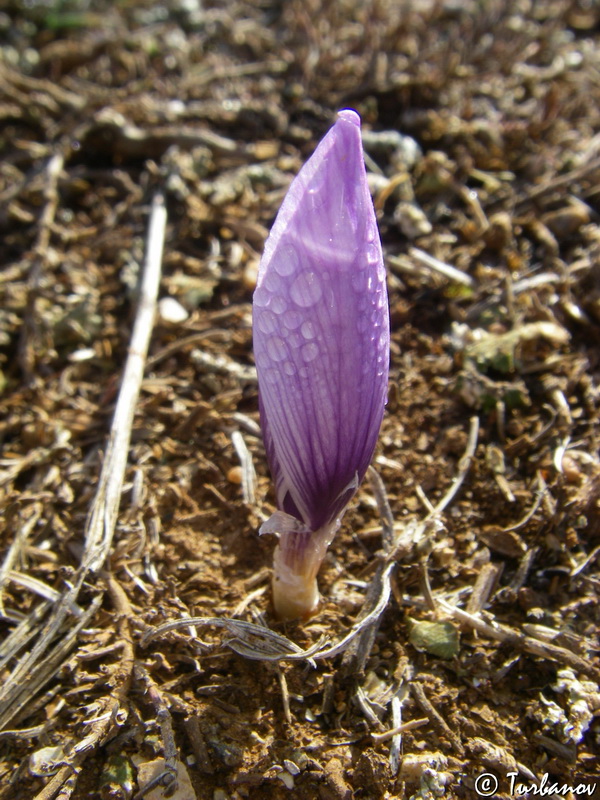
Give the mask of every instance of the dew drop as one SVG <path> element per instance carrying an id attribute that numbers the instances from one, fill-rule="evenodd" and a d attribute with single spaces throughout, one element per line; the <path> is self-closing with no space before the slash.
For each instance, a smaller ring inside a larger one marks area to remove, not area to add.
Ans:
<path id="1" fill-rule="evenodd" d="M 262 285 L 255 290 L 253 297 L 253 305 L 256 307 L 264 307 L 268 306 L 271 295 Z"/>
<path id="2" fill-rule="evenodd" d="M 288 312 L 284 316 L 283 320 L 285 327 L 289 330 L 296 330 L 301 324 L 305 318 L 305 314 L 293 309 Z"/>
<path id="3" fill-rule="evenodd" d="M 375 243 L 369 245 L 367 249 L 367 260 L 368 264 L 373 265 L 378 264 L 380 260 L 380 254 L 379 249 Z"/>
<path id="4" fill-rule="evenodd" d="M 276 384 L 277 380 L 279 374 L 278 369 L 271 367 L 263 367 L 261 374 L 261 380 L 269 384 Z"/>
<path id="5" fill-rule="evenodd" d="M 315 304 L 320 300 L 322 293 L 322 288 L 318 274 L 311 271 L 306 271 L 297 276 L 293 282 L 290 291 L 290 295 L 293 301 L 299 306 L 303 308 L 307 308 Z"/>
<path id="6" fill-rule="evenodd" d="M 305 363 L 310 363 L 317 357 L 319 353 L 319 349 L 318 345 L 314 342 L 309 342 L 302 347 L 301 351 L 302 357 Z"/>
<path id="7" fill-rule="evenodd" d="M 312 211 L 317 211 L 323 207 L 325 203 L 326 194 L 323 188 L 322 181 L 320 184 L 312 187 L 308 190 L 307 195 L 308 202 L 310 203 L 310 207 Z"/>
<path id="8" fill-rule="evenodd" d="M 273 336 L 267 340 L 266 347 L 266 351 L 269 358 L 276 362 L 281 361 L 287 357 L 287 350 L 285 342 L 281 337 Z"/>
<path id="9" fill-rule="evenodd" d="M 272 262 L 272 266 L 279 276 L 286 277 L 297 271 L 299 266 L 299 261 L 298 254 L 295 248 L 287 247 L 276 252 Z"/>
<path id="10" fill-rule="evenodd" d="M 297 370 L 296 366 L 291 362 L 287 361 L 283 364 L 283 370 L 286 375 L 291 376 L 295 375 L 297 371 Z"/>
<path id="11" fill-rule="evenodd" d="M 260 312 L 257 316 L 256 325 L 257 323 L 258 330 L 265 334 L 273 333 L 277 327 L 277 318 L 275 314 L 270 311 L 265 309 Z"/>
<path id="12" fill-rule="evenodd" d="M 265 278 L 264 282 L 264 286 L 270 291 L 276 293 L 281 290 L 282 282 L 280 276 L 273 270 L 269 270 Z"/>
<path id="13" fill-rule="evenodd" d="M 306 339 L 314 339 L 316 335 L 314 323 L 310 321 L 304 321 L 301 326 L 301 330 L 302 336 Z"/>
<path id="14" fill-rule="evenodd" d="M 285 298 L 281 295 L 275 295 L 272 299 L 269 305 L 270 309 L 276 314 L 282 314 L 286 311 L 288 304 Z"/>

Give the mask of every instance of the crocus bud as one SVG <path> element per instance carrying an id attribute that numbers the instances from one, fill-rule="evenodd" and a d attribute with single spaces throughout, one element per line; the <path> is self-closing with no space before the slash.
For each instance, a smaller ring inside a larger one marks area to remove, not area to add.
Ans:
<path id="1" fill-rule="evenodd" d="M 259 531 L 280 534 L 274 557 L 274 604 L 280 618 L 307 618 L 318 606 L 317 572 L 348 504 L 364 476 L 373 455 L 386 403 L 389 359 L 389 318 L 385 272 L 378 229 L 366 176 L 358 113 L 344 109 L 290 186 L 265 245 L 253 301 L 253 339 L 258 378 L 261 425 L 270 468 L 275 483 L 278 509 Z"/>

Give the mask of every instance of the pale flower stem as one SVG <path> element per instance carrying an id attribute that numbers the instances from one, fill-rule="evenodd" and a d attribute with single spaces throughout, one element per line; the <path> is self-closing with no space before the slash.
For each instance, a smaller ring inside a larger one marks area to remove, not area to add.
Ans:
<path id="1" fill-rule="evenodd" d="M 311 533 L 292 533 L 282 534 L 274 554 L 273 571 L 273 601 L 278 616 L 283 620 L 306 619 L 316 612 L 320 599 L 316 577 L 327 550 L 340 524 L 338 519 L 331 524 Z"/>
<path id="2" fill-rule="evenodd" d="M 273 586 L 273 600 L 276 612 L 279 618 L 283 620 L 304 619 L 308 618 L 317 610 L 319 599 L 319 593 L 315 574 L 297 573 L 285 564 L 279 544 L 274 553 L 272 588 Z"/>

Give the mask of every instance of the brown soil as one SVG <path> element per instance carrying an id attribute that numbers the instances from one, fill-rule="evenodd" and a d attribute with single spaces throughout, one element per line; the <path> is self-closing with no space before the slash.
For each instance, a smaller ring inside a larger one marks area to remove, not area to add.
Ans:
<path id="1" fill-rule="evenodd" d="M 600 12 L 593 2 L 463 2 L 223 2 L 24 3 L 11 0 L 0 14 L 0 229 L 0 528 L 3 643 L 0 647 L 0 798 L 129 798 L 148 787 L 142 764 L 161 757 L 181 771 L 178 800 L 402 798 L 516 796 L 520 784 L 600 789 L 599 553 L 600 205 Z M 252 289 L 264 239 L 290 180 L 343 106 L 360 111 L 365 131 L 392 134 L 365 141 L 388 268 L 392 325 L 390 397 L 374 465 L 384 484 L 392 519 L 378 509 L 376 484 L 364 482 L 319 575 L 323 606 L 307 624 L 279 624 L 270 607 L 271 537 L 256 534 L 275 502 L 259 432 L 250 322 Z M 120 509 L 109 557 L 102 569 L 84 569 L 86 538 L 136 313 L 136 281 L 142 265 L 152 197 L 164 191 L 168 215 L 159 297 L 173 297 L 188 313 L 182 322 L 158 315 L 134 419 Z M 150 636 L 153 628 L 183 616 L 242 620 L 266 626 L 302 648 L 340 641 L 381 596 L 386 610 L 352 648 L 324 660 L 264 660 L 265 642 L 207 623 Z M 256 469 L 255 498 L 243 496 L 234 432 L 241 433 Z M 429 514 L 456 479 L 462 485 L 441 513 Z M 391 576 L 391 598 L 382 591 L 384 571 Z M 427 267 L 422 252 L 443 263 Z"/>

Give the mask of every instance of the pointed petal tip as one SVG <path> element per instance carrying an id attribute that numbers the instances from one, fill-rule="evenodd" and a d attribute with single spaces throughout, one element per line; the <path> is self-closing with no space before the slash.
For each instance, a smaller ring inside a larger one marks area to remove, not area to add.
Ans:
<path id="1" fill-rule="evenodd" d="M 338 112 L 338 119 L 348 122 L 360 128 L 361 124 L 361 119 L 359 114 L 355 110 L 351 109 L 344 109 Z"/>

